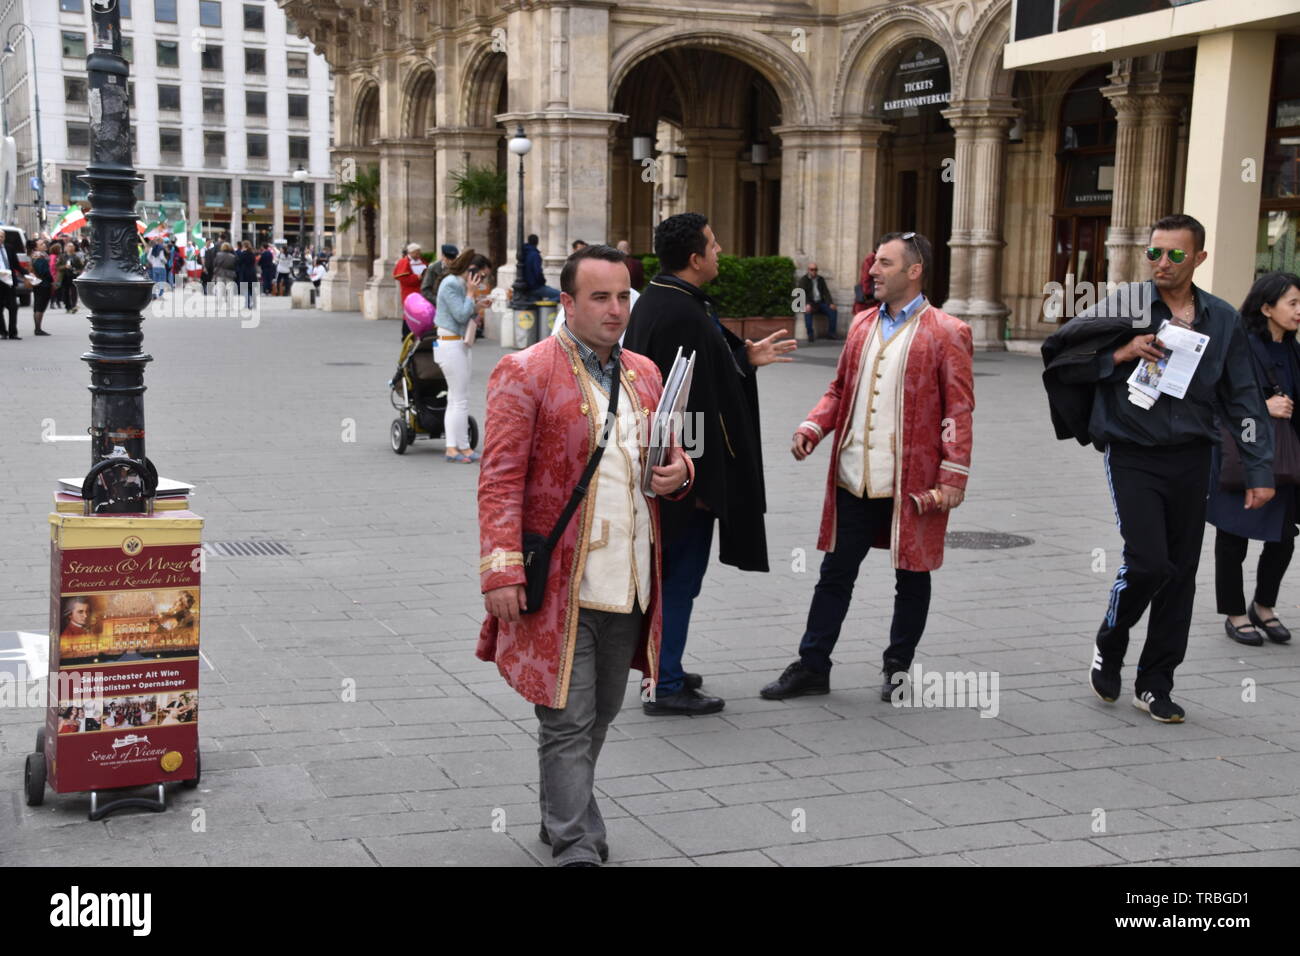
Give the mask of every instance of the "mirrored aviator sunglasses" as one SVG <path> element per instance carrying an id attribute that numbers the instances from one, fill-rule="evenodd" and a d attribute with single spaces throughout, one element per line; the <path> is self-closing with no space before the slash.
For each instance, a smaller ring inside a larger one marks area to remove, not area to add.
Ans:
<path id="1" fill-rule="evenodd" d="M 1154 263 L 1159 261 L 1163 254 L 1167 253 L 1170 261 L 1174 264 L 1181 264 L 1185 259 L 1187 254 L 1184 250 L 1178 249 L 1165 250 L 1155 247 L 1149 247 L 1144 251 L 1148 260 Z"/>

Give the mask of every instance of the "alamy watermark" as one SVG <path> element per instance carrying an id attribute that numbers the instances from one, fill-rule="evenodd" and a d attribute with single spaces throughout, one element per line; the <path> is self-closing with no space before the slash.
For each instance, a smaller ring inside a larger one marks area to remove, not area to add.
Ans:
<path id="1" fill-rule="evenodd" d="M 920 663 L 915 663 L 910 672 L 899 671 L 892 675 L 890 681 L 894 686 L 891 696 L 891 704 L 897 708 L 978 708 L 982 718 L 994 718 L 999 714 L 1000 673 L 995 671 L 942 672 L 924 670 Z"/>
<path id="2" fill-rule="evenodd" d="M 1043 320 L 1053 323 L 1078 316 L 1086 312 L 1097 318 L 1130 318 L 1134 328 L 1149 328 L 1152 324 L 1152 309 L 1155 299 L 1153 287 L 1144 281 L 1130 283 L 1075 281 L 1073 275 L 1067 275 L 1065 283 L 1049 282 L 1043 286 Z"/>

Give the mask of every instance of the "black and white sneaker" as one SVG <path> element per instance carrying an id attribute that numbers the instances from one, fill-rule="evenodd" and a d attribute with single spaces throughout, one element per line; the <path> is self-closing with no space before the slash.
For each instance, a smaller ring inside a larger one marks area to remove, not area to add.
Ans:
<path id="1" fill-rule="evenodd" d="M 1107 703 L 1113 703 L 1118 699 L 1121 689 L 1121 677 L 1118 669 L 1108 667 L 1099 648 L 1094 647 L 1094 656 L 1089 676 L 1089 682 L 1092 689 L 1098 698 Z"/>
<path id="2" fill-rule="evenodd" d="M 1185 711 L 1165 694 L 1157 694 L 1150 691 L 1145 691 L 1136 696 L 1133 702 L 1135 707 L 1146 712 L 1155 720 L 1162 723 L 1184 723 Z"/>

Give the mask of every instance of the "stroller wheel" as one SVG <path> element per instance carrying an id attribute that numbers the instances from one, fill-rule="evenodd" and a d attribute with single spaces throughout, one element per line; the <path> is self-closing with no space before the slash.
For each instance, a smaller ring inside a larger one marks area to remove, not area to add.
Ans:
<path id="1" fill-rule="evenodd" d="M 471 415 L 468 419 L 468 441 L 470 450 L 476 450 L 478 447 L 479 435 L 478 424 Z"/>
<path id="2" fill-rule="evenodd" d="M 390 441 L 393 451 L 398 454 L 403 454 L 408 446 L 411 444 L 411 437 L 404 421 L 400 419 L 394 419 L 390 428 Z"/>

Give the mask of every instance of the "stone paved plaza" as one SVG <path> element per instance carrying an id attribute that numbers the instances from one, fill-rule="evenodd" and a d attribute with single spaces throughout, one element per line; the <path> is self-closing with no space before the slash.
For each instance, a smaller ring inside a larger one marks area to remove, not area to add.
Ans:
<path id="1" fill-rule="evenodd" d="M 1207 535 L 1191 642 L 1174 694 L 1189 712 L 1185 725 L 1161 726 L 1130 706 L 1132 665 L 1119 704 L 1102 705 L 1083 681 L 1120 548 L 1099 454 L 1052 437 L 1037 357 L 987 352 L 976 357 L 976 424 L 971 487 L 949 530 L 1022 535 L 1032 543 L 1004 550 L 948 549 L 917 660 L 928 670 L 997 673 L 1000 691 L 995 718 L 971 708 L 895 708 L 878 700 L 878 667 L 891 613 L 893 578 L 886 553 L 869 554 L 837 654 L 830 696 L 769 703 L 756 692 L 793 659 L 820 558 L 815 549 L 827 455 L 797 464 L 788 453 L 789 435 L 830 380 L 836 343 L 816 343 L 791 364 L 760 372 L 773 572 L 759 576 L 713 565 L 696 608 L 687 662 L 728 705 L 720 716 L 649 719 L 637 705 L 635 674 L 597 771 L 614 864 L 749 865 L 1279 865 L 1300 863 L 1300 647 L 1243 648 L 1226 640 L 1212 603 L 1212 535 Z M 421 442 L 400 458 L 388 448 L 388 382 L 399 350 L 396 323 L 268 307 L 254 329 L 233 318 L 152 318 L 146 322 L 148 452 L 164 475 L 193 482 L 208 542 L 256 538 L 284 541 L 292 557 L 209 557 L 203 592 L 202 787 L 172 791 L 166 814 L 126 813 L 91 824 L 86 794 L 48 795 L 42 808 L 22 801 L 22 760 L 44 715 L 25 707 L 0 709 L 0 864 L 536 865 L 550 860 L 538 837 L 533 710 L 473 653 L 481 616 L 474 466 L 444 464 L 440 443 Z M 0 342 L 0 542 L 0 631 L 45 632 L 48 618 L 48 516 L 53 480 L 85 473 L 87 443 L 42 441 L 42 434 L 82 435 L 89 418 L 84 314 L 49 313 L 50 338 L 33 338 L 25 311 L 22 342 Z M 485 381 L 501 350 L 486 341 L 475 348 L 471 411 L 482 423 Z M 1279 601 L 1283 621 L 1300 627 L 1300 591 L 1293 573 Z"/>

